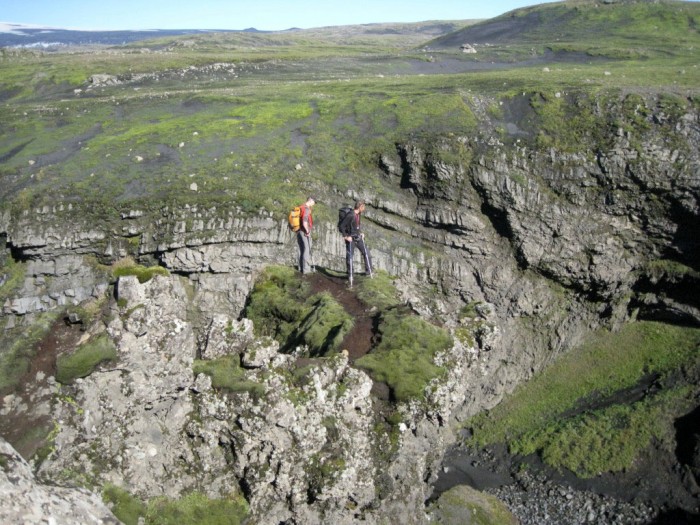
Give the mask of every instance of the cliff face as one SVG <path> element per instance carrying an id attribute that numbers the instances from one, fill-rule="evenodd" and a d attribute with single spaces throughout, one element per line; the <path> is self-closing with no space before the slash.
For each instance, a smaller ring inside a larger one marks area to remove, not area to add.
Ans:
<path id="1" fill-rule="evenodd" d="M 360 190 L 350 197 L 367 200 L 366 234 L 376 267 L 396 276 L 405 299 L 416 311 L 453 329 L 466 326 L 473 334 L 474 343 L 458 343 L 444 358 L 452 364 L 450 376 L 435 386 L 425 405 L 400 407 L 401 421 L 393 430 L 375 434 L 369 378 L 342 359 L 319 364 L 299 383 L 289 379 L 295 358 L 277 353 L 273 344 L 255 342 L 246 321 L 237 321 L 258 270 L 270 263 L 294 265 L 297 248 L 282 216 L 263 210 L 253 215 L 234 208 L 134 209 L 119 214 L 68 204 L 0 216 L 0 231 L 9 246 L 4 258 L 20 262 L 23 273 L 6 296 L 1 317 L 6 329 L 31 323 L 37 313 L 104 296 L 113 280 L 101 265 L 131 255 L 145 262 L 157 262 L 176 274 L 141 285 L 134 278 L 120 278 L 116 294 L 138 308 L 127 317 L 116 311 L 104 329 L 118 345 L 119 364 L 114 369 L 89 376 L 73 387 L 79 415 L 72 404 L 59 403 L 59 418 L 65 422 L 56 438 L 56 452 L 41 468 L 48 480 L 62 470 L 88 471 L 99 482 L 125 480 L 141 496 L 152 496 L 156 485 L 172 496 L 202 485 L 219 494 L 241 486 L 257 516 L 269 516 L 269 524 L 292 518 L 305 522 L 333 518 L 338 523 L 404 514 L 407 522 L 424 522 L 422 509 L 443 448 L 454 439 L 451 423 L 495 405 L 511 389 L 602 325 L 614 327 L 634 316 L 700 324 L 697 296 L 699 263 L 700 129 L 697 109 L 690 105 L 672 118 L 660 110 L 649 116 L 643 133 L 613 128 L 596 148 L 546 148 L 518 138 L 535 132 L 509 113 L 500 141 L 486 121 L 482 135 L 401 143 L 380 155 L 377 174 L 393 191 L 381 196 Z M 215 350 L 217 337 L 224 354 L 250 354 L 249 379 L 262 385 L 265 396 L 233 401 L 212 388 L 207 376 L 193 377 L 192 361 Z M 333 224 L 319 223 L 314 232 L 314 264 L 342 270 L 344 248 Z M 240 341 L 225 341 L 226 325 L 239 327 Z M 460 315 L 464 305 L 478 305 L 478 320 Z"/>

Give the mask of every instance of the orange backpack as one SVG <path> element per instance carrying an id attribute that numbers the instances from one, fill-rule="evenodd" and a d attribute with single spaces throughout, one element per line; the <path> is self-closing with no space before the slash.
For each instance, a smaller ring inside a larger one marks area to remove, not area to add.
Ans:
<path id="1" fill-rule="evenodd" d="M 291 231 L 295 232 L 299 231 L 301 226 L 302 212 L 302 205 L 294 207 L 290 212 L 288 217 L 289 227 Z"/>

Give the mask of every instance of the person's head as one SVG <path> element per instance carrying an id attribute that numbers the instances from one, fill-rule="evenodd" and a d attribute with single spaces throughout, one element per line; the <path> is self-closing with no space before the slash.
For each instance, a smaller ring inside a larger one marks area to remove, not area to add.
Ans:
<path id="1" fill-rule="evenodd" d="M 365 202 L 361 200 L 359 200 L 355 202 L 354 209 L 356 213 L 360 213 L 364 212 L 365 208 Z"/>
<path id="2" fill-rule="evenodd" d="M 316 201 L 314 197 L 310 196 L 309 196 L 305 204 L 310 207 L 314 205 Z"/>

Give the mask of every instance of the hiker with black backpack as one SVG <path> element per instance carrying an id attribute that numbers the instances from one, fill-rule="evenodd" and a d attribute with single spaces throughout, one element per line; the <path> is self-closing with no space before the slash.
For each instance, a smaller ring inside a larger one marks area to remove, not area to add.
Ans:
<path id="1" fill-rule="evenodd" d="M 308 197 L 305 203 L 294 208 L 289 215 L 289 221 L 290 229 L 296 233 L 298 246 L 300 251 L 299 262 L 299 271 L 303 274 L 311 273 L 313 271 L 312 254 L 312 246 L 311 231 L 313 227 L 313 221 L 311 208 L 315 205 L 315 199 L 312 197 Z"/>
<path id="2" fill-rule="evenodd" d="M 360 216 L 365 210 L 365 203 L 358 199 L 352 209 L 348 208 L 341 208 L 339 215 L 339 222 L 338 227 L 340 232 L 343 236 L 346 246 L 346 265 L 348 276 L 349 286 L 353 286 L 353 277 L 354 273 L 353 260 L 355 247 L 357 247 L 363 258 L 366 275 L 372 277 L 372 265 L 370 255 L 364 241 L 364 234 L 361 230 L 361 223 Z"/>

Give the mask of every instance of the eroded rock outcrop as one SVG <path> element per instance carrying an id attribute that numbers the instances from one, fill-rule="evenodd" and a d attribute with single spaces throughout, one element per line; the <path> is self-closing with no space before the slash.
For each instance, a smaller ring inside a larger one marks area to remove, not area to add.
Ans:
<path id="1" fill-rule="evenodd" d="M 273 520 L 371 520 L 393 515 L 422 523 L 426 488 L 443 450 L 453 439 L 451 424 L 497 403 L 510 390 L 601 326 L 614 327 L 636 315 L 700 324 L 697 299 L 700 178 L 700 130 L 697 111 L 691 106 L 672 120 L 661 110 L 648 117 L 649 131 L 635 136 L 622 129 L 611 134 L 604 148 L 562 151 L 503 142 L 491 136 L 443 137 L 431 145 L 408 141 L 380 154 L 378 174 L 391 190 L 380 196 L 359 191 L 342 199 L 363 198 L 370 204 L 365 224 L 376 267 L 396 275 L 405 301 L 424 317 L 438 319 L 452 330 L 467 326 L 474 339 L 440 358 L 449 360 L 451 376 L 433 388 L 424 406 L 402 405 L 399 423 L 378 434 L 367 378 L 342 359 L 313 363 L 297 378 L 295 357 L 278 354 L 273 344 L 254 340 L 247 322 L 237 320 L 259 269 L 270 263 L 294 264 L 296 249 L 281 215 L 210 207 L 135 209 L 99 218 L 69 204 L 0 216 L 0 232 L 26 274 L 3 306 L 4 327 L 27 320 L 35 313 L 102 295 L 114 279 L 99 265 L 127 256 L 165 266 L 175 275 L 140 285 L 134 278 L 119 280 L 116 293 L 128 306 L 116 310 L 107 330 L 119 347 L 119 365 L 76 382 L 72 396 L 81 412 L 71 403 L 59 403 L 61 426 L 56 455 L 42 466 L 42 475 L 53 480 L 58 472 L 80 471 L 100 482 L 121 483 L 145 498 L 157 490 L 174 496 L 200 486 L 214 495 L 242 487 L 255 513 Z M 195 359 L 211 360 L 239 353 L 246 368 L 243 393 L 225 393 L 192 370 Z M 330 268 L 343 269 L 343 246 L 333 224 L 317 224 L 314 263 Z M 528 136 L 525 123 L 513 120 L 504 127 L 520 137 Z M 483 308 L 476 317 L 461 315 L 466 304 Z"/>
<path id="2" fill-rule="evenodd" d="M 75 482 L 75 476 L 98 487 L 108 483 L 120 486 L 144 499 L 164 495 L 175 497 L 197 489 L 215 498 L 241 489 L 249 502 L 256 523 L 356 523 L 380 523 L 389 518 L 406 523 L 426 523 L 424 505 L 431 488 L 423 482 L 436 473 L 444 447 L 454 439 L 448 424 L 453 409 L 464 402 L 464 390 L 457 387 L 471 368 L 479 366 L 479 350 L 460 342 L 437 358 L 450 374 L 426 389 L 426 402 L 399 405 L 390 423 L 375 404 L 370 376 L 350 365 L 346 355 L 298 362 L 298 356 L 277 353 L 278 343 L 253 336 L 251 321 L 216 316 L 197 338 L 187 315 L 187 283 L 183 278 L 158 276 L 141 285 L 135 277 L 121 277 L 116 285 L 119 302 L 106 329 L 118 348 L 118 361 L 61 389 L 54 418 L 61 425 L 54 441 L 54 451 L 38 470 L 42 479 L 54 483 Z M 237 387 L 213 388 L 211 375 L 194 373 L 193 364 L 197 356 L 210 365 L 227 356 L 239 356 L 244 366 Z M 486 337 L 496 342 L 497 331 Z"/>
<path id="3" fill-rule="evenodd" d="M 102 501 L 100 497 L 84 489 L 76 488 L 67 488 L 39 483 L 35 478 L 31 466 L 4 439 L 0 438 L 0 497 L 3 503 L 0 507 L 0 521 L 7 524 L 22 523 L 76 523 L 114 525 L 121 523 L 112 513 Z"/>

